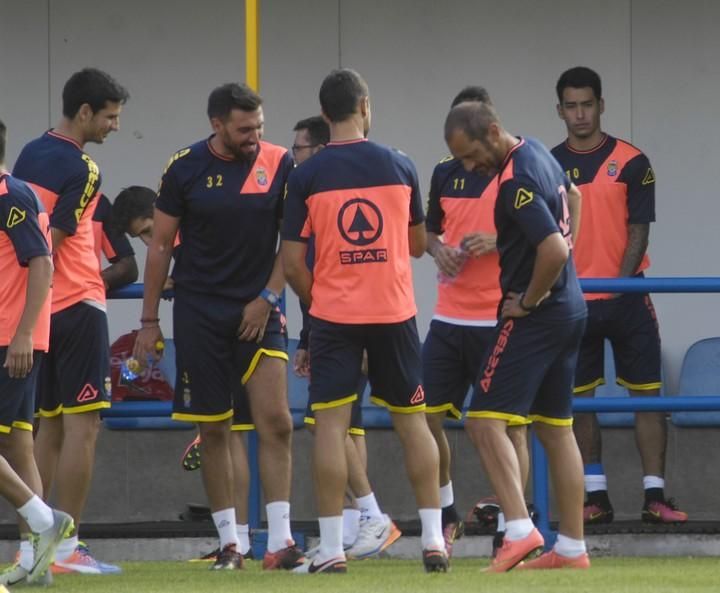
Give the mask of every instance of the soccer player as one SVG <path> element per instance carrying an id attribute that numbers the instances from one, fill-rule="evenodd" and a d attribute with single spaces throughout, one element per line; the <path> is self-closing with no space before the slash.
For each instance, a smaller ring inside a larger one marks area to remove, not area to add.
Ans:
<path id="1" fill-rule="evenodd" d="M 491 342 L 497 320 L 497 309 L 501 296 L 499 282 L 499 265 L 493 216 L 498 186 L 496 177 L 465 170 L 459 159 L 450 157 L 442 160 L 434 169 L 430 187 L 426 225 L 428 237 L 427 251 L 433 257 L 438 268 L 438 299 L 429 330 L 423 345 L 423 376 L 427 402 L 426 414 L 430 429 L 438 445 L 440 456 L 440 490 L 443 531 L 447 553 L 451 555 L 454 541 L 462 536 L 464 527 L 454 505 L 454 496 L 451 478 L 451 451 L 443 426 L 446 417 L 461 419 L 462 406 L 469 387 L 474 384 L 485 351 Z M 526 421 L 517 424 L 509 423 L 508 434 L 516 448 L 524 486 L 527 482 L 529 463 L 526 435 Z M 453 99 L 451 107 L 467 101 L 491 103 L 488 93 L 483 87 L 471 86 L 465 88 Z M 497 533 L 502 534 L 504 528 L 501 515 Z"/>
<path id="2" fill-rule="evenodd" d="M 264 120 L 261 98 L 247 86 L 229 83 L 212 90 L 207 111 L 213 135 L 175 153 L 164 173 L 155 207 L 153 228 L 145 267 L 145 290 L 140 330 L 135 343 L 135 357 L 141 360 L 155 356 L 155 343 L 162 338 L 158 317 L 158 306 L 178 231 L 183 239 L 173 269 L 175 294 L 173 312 L 177 373 L 173 418 L 198 423 L 202 441 L 202 476 L 222 546 L 213 569 L 242 568 L 242 556 L 237 549 L 236 518 L 233 503 L 233 474 L 230 441 L 234 396 L 242 383 L 247 390 L 250 407 L 259 438 L 259 460 L 269 528 L 267 551 L 263 563 L 264 569 L 291 569 L 302 562 L 303 556 L 291 537 L 289 514 L 292 421 L 287 402 L 287 361 L 286 342 L 278 304 L 284 284 L 282 268 L 276 253 L 286 180 L 293 164 L 287 150 L 262 140 Z"/>
<path id="3" fill-rule="evenodd" d="M 46 581 L 50 576 L 47 568 L 52 561 L 56 547 L 73 524 L 71 517 L 65 513 L 53 510 L 42 501 L 42 485 L 33 454 L 33 427 L 34 397 L 38 371 L 43 354 L 48 348 L 50 325 L 50 294 L 53 268 L 50 253 L 50 233 L 48 217 L 42 205 L 27 185 L 9 175 L 5 169 L 6 127 L 0 120 L 0 304 L 3 314 L 0 318 L 0 454 L 0 494 L 13 505 L 22 519 L 20 526 L 22 545 L 19 562 L 0 573 L 0 584 L 5 585 Z M 41 534 L 34 555 L 31 533 Z"/>
<path id="4" fill-rule="evenodd" d="M 71 515 L 78 526 L 90 487 L 101 409 L 109 407 L 110 359 L 105 290 L 96 254 L 92 220 L 102 179 L 98 166 L 83 149 L 87 142 L 103 143 L 109 134 L 118 129 L 121 110 L 128 97 L 127 91 L 105 72 L 92 68 L 86 68 L 72 75 L 64 86 L 62 96 L 62 117 L 58 125 L 24 147 L 15 164 L 14 175 L 28 183 L 39 196 L 49 214 L 55 267 L 53 279 L 49 352 L 43 361 L 39 379 L 39 429 L 35 446 L 36 456 L 45 494 L 54 486 L 58 507 Z M 54 571 L 96 574 L 118 573 L 120 568 L 96 561 L 75 533 L 59 544 Z"/>
<path id="5" fill-rule="evenodd" d="M 587 312 L 571 258 L 571 217 L 566 195 L 571 185 L 550 153 L 535 139 L 513 137 L 502 125 L 492 105 L 466 102 L 452 108 L 445 122 L 445 139 L 452 153 L 466 168 L 486 175 L 497 174 L 499 188 L 494 212 L 500 261 L 502 298 L 494 343 L 484 356 L 465 425 L 484 465 L 506 517 L 506 536 L 488 570 L 492 572 L 506 572 L 543 548 L 544 540 L 527 514 L 518 457 L 507 431 L 508 422 L 530 418 L 547 453 L 560 516 L 559 537 L 552 551 L 525 564 L 526 568 L 589 567 L 583 535 L 582 506 L 582 462 L 572 430 L 572 380 Z"/>
<path id="6" fill-rule="evenodd" d="M 240 385 L 233 397 L 233 417 L 231 443 L 231 455 L 233 463 L 233 492 L 236 517 L 237 551 L 247 559 L 252 559 L 252 555 L 248 515 L 248 507 L 250 474 L 243 433 L 254 428 L 249 409 L 245 390 Z M 131 186 L 121 190 L 112 205 L 112 219 L 117 232 L 140 238 L 147 247 L 150 243 L 153 235 L 153 221 L 154 205 L 158 195 L 152 189 L 141 186 Z M 183 468 L 189 471 L 199 469 L 201 464 L 200 451 L 201 437 L 198 435 L 185 450 L 182 459 Z M 167 361 L 167 351 L 157 364 L 174 390 L 176 382 L 174 353 L 173 349 L 173 361 Z M 221 548 L 217 548 L 199 558 L 195 558 L 190 561 L 216 561 Z M 168 276 L 163 289 L 173 288 L 172 278 Z M 180 243 L 178 238 L 175 243 L 174 253 L 176 253 Z"/>
<path id="7" fill-rule="evenodd" d="M 387 548 L 401 536 L 401 532 L 390 518 L 381 511 L 367 476 L 367 449 L 365 441 L 365 431 L 362 420 L 362 398 L 367 382 L 367 359 L 364 355 L 362 375 L 357 388 L 358 397 L 353 403 L 349 430 L 345 442 L 346 457 L 348 466 L 348 488 L 346 492 L 346 506 L 343 510 L 343 544 L 347 557 L 361 559 L 375 555 Z M 292 149 L 296 165 L 300 165 L 327 145 L 330 138 L 330 130 L 327 122 L 320 115 L 300 120 L 293 129 L 296 133 Z M 310 357 L 308 347 L 310 328 L 310 317 L 307 307 L 300 301 L 303 323 L 300 338 L 294 359 L 294 370 L 298 376 L 310 377 Z M 309 400 L 304 421 L 310 431 L 314 431 L 315 417 Z M 306 260 L 309 270 L 313 269 L 315 256 L 313 240 L 308 243 Z M 308 558 L 320 547 L 307 552 Z"/>
<path id="8" fill-rule="evenodd" d="M 655 175 L 648 159 L 639 149 L 602 131 L 600 119 L 604 109 L 600 76 L 587 67 L 574 67 L 563 73 L 556 84 L 558 100 L 557 110 L 567 129 L 568 139 L 551 151 L 570 179 L 581 188 L 584 198 L 580 236 L 575 246 L 574 254 L 579 277 L 642 277 L 649 264 L 647 252 L 650 225 L 655 219 Z M 587 293 L 585 297 L 588 305 L 588 323 L 581 347 L 575 381 L 575 393 L 582 397 L 593 397 L 596 387 L 604 383 L 604 340 L 608 338 L 612 344 L 618 383 L 628 389 L 632 396 L 656 396 L 661 386 L 661 348 L 657 318 L 650 296 L 642 293 L 604 294 Z M 661 412 L 636 413 L 636 440 L 643 466 L 645 497 L 641 515 L 643 521 L 655 523 L 685 522 L 689 516 L 664 495 L 664 480 L 667 433 L 665 413 Z M 607 481 L 601 460 L 601 433 L 595 414 L 580 414 L 575 417 L 575 432 L 585 465 L 585 483 L 587 494 L 584 517 L 587 524 L 610 523 L 613 519 L 613 509 L 608 496 Z"/>
<path id="9" fill-rule="evenodd" d="M 98 197 L 97 205 L 93 218 L 93 225 L 96 255 L 100 266 L 102 266 L 102 254 L 107 259 L 110 265 L 101 270 L 101 275 L 106 291 L 122 287 L 135 282 L 139 276 L 134 252 L 124 233 L 119 231 L 112 221 L 112 205 L 107 197 L 101 193 Z"/>
<path id="10" fill-rule="evenodd" d="M 315 414 L 314 469 L 321 542 L 318 554 L 298 570 L 306 573 L 347 572 L 346 557 L 342 547 L 343 495 L 349 474 L 343 448 L 350 422 L 351 404 L 356 399 L 364 349 L 368 356 L 368 374 L 375 403 L 388 408 L 405 453 L 405 462 L 416 495 L 422 526 L 423 561 L 427 571 L 446 571 L 448 566 L 441 526 L 438 481 L 438 452 L 424 416 L 425 400 L 421 380 L 420 347 L 416 327 L 410 256 L 421 257 L 426 247 L 424 217 L 414 165 L 405 155 L 366 140 L 371 118 L 368 87 L 356 71 L 343 69 L 331 72 L 322 83 L 319 94 L 323 117 L 330 121 L 331 141 L 322 151 L 295 169 L 289 179 L 282 249 L 286 278 L 312 315 L 310 350 L 312 358 L 311 404 Z M 306 264 L 306 244 L 312 235 L 315 242 L 315 260 L 312 274 Z"/>

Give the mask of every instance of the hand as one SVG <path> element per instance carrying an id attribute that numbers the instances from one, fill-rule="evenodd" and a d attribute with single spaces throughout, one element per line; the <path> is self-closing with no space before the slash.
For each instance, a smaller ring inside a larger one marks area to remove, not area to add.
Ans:
<path id="1" fill-rule="evenodd" d="M 157 349 L 158 342 L 164 342 L 164 338 L 161 329 L 159 327 L 142 327 L 137 333 L 132 355 L 140 364 L 144 368 L 148 359 L 156 362 L 161 359 L 164 351 Z"/>
<path id="2" fill-rule="evenodd" d="M 524 293 L 508 292 L 503 302 L 501 310 L 501 318 L 521 318 L 528 315 L 533 311 L 528 311 L 521 307 L 520 303 L 522 300 L 526 307 L 530 306 L 532 304 L 523 301 Z M 540 305 L 550 294 L 548 290 L 535 305 L 536 306 Z"/>
<path id="3" fill-rule="evenodd" d="M 446 245 L 442 245 L 435 250 L 434 257 L 436 265 L 441 273 L 450 277 L 455 277 L 459 272 L 467 256 L 460 254 L 456 248 Z"/>
<path id="4" fill-rule="evenodd" d="M 477 232 L 468 234 L 464 237 L 461 243 L 466 251 L 473 257 L 479 257 L 486 254 L 491 253 L 496 251 L 496 241 L 497 237 L 495 234 L 487 233 Z"/>
<path id="5" fill-rule="evenodd" d="M 272 307 L 263 297 L 258 297 L 246 305 L 243 311 L 243 317 L 237 332 L 238 339 L 241 341 L 254 341 L 258 343 L 262 341 Z"/>
<path id="6" fill-rule="evenodd" d="M 8 374 L 10 378 L 14 378 L 21 379 L 26 377 L 31 371 L 33 364 L 33 346 L 32 333 L 28 334 L 16 334 L 13 338 L 8 347 L 5 360 L 3 366 L 8 369 Z"/>
<path id="7" fill-rule="evenodd" d="M 310 360 L 309 351 L 304 349 L 297 349 L 293 361 L 293 366 L 295 374 L 300 377 L 310 377 Z"/>

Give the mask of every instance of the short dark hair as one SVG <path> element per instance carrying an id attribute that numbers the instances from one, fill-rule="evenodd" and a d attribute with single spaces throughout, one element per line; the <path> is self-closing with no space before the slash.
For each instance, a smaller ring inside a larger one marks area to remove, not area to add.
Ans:
<path id="1" fill-rule="evenodd" d="M 556 84 L 556 92 L 558 97 L 558 101 L 562 103 L 563 97 L 563 93 L 566 88 L 581 88 L 590 87 L 593 91 L 596 98 L 601 100 L 602 96 L 602 86 L 600 76 L 593 70 L 586 67 L 579 66 L 567 70 L 562 73 Z"/>
<path id="2" fill-rule="evenodd" d="M 208 100 L 207 114 L 210 119 L 217 118 L 223 121 L 228 119 L 232 110 L 237 109 L 247 112 L 253 112 L 260 108 L 262 104 L 262 100 L 260 96 L 246 84 L 230 83 L 226 83 L 214 89 L 211 93 Z"/>
<path id="3" fill-rule="evenodd" d="M 88 104 L 94 114 L 106 107 L 107 102 L 124 104 L 129 98 L 129 92 L 107 73 L 95 68 L 86 68 L 73 74 L 66 82 L 62 93 L 63 115 L 70 119 L 74 118 L 83 104 Z"/>
<path id="4" fill-rule="evenodd" d="M 113 225 L 120 231 L 124 233 L 128 232 L 132 221 L 139 218 L 153 218 L 154 204 L 157 197 L 156 192 L 149 188 L 144 186 L 129 186 L 121 191 L 115 199 L 112 208 L 112 215 Z"/>
<path id="5" fill-rule="evenodd" d="M 0 122 L 0 166 L 4 163 L 5 159 L 6 145 L 6 139 L 7 129 L 5 125 L 1 119 Z"/>
<path id="6" fill-rule="evenodd" d="M 330 141 L 330 133 L 329 126 L 325 120 L 320 116 L 314 116 L 298 121 L 293 130 L 294 131 L 307 130 L 308 135 L 312 143 L 318 145 L 320 144 L 325 145 Z"/>
<path id="7" fill-rule="evenodd" d="M 478 140 L 485 143 L 488 133 L 489 128 L 492 123 L 499 123 L 499 119 L 497 113 L 492 105 L 480 102 L 464 102 L 451 109 L 446 119 L 445 126 L 445 140 L 449 140 L 453 132 L 458 129 L 463 131 L 470 140 Z"/>
<path id="8" fill-rule="evenodd" d="M 485 88 L 481 86 L 466 86 L 456 95 L 451 104 L 451 108 L 452 108 L 463 102 L 478 102 L 492 104 L 489 94 Z"/>
<path id="9" fill-rule="evenodd" d="M 331 71 L 323 81 L 319 93 L 320 104 L 323 112 L 331 122 L 343 122 L 358 111 L 358 106 L 361 100 L 369 95 L 368 86 L 361 76 L 354 70 L 345 68 Z"/>

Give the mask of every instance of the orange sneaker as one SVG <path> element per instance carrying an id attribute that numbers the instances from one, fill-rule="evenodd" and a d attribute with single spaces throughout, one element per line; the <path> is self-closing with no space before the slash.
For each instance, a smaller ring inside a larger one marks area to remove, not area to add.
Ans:
<path id="1" fill-rule="evenodd" d="M 512 541 L 505 537 L 501 548 L 499 548 L 495 557 L 485 572 L 498 573 L 506 572 L 511 570 L 521 562 L 527 558 L 535 555 L 543 549 L 544 545 L 544 538 L 535 527 L 528 536 L 519 540 Z"/>
<path id="2" fill-rule="evenodd" d="M 587 552 L 575 558 L 566 557 L 556 553 L 554 549 L 537 557 L 518 566 L 518 570 L 545 569 L 559 569 L 563 568 L 580 569 L 586 569 L 590 568 L 590 561 Z"/>

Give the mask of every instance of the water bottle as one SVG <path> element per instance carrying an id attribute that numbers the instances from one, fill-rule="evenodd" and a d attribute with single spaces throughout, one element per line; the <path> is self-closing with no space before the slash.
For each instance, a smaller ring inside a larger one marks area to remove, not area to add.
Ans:
<path id="1" fill-rule="evenodd" d="M 461 263 L 457 273 L 455 276 L 450 276 L 446 274 L 441 271 L 438 271 L 437 276 L 437 280 L 439 284 L 450 284 L 454 282 L 462 270 L 462 268 L 469 255 L 469 253 L 465 246 L 463 242 L 461 242 L 460 246 L 453 248 L 456 255 L 462 257 L 462 263 Z"/>
<path id="2" fill-rule="evenodd" d="M 135 380 L 143 373 L 144 369 L 152 365 L 153 359 L 149 354 L 145 365 L 141 361 L 133 357 L 128 358 L 122 363 L 120 372 L 122 380 L 125 382 L 130 382 Z M 155 345 L 156 352 L 159 354 L 164 350 L 164 342 L 158 340 Z"/>

